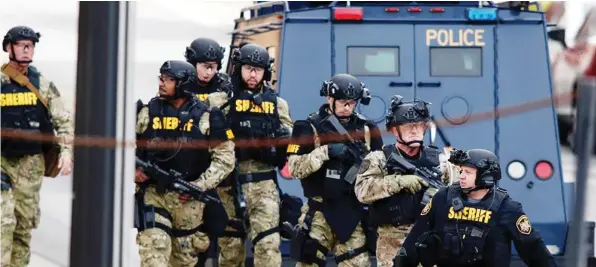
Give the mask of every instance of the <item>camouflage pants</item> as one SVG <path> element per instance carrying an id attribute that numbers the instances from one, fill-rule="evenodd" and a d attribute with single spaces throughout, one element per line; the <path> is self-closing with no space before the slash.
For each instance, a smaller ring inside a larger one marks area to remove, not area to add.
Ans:
<path id="1" fill-rule="evenodd" d="M 164 266 L 185 266 L 190 267 L 195 266 L 198 260 L 198 254 L 207 250 L 209 243 L 209 238 L 205 233 L 198 231 L 192 234 L 181 237 L 172 237 L 162 229 L 158 228 L 149 228 L 144 230 L 137 235 L 137 243 L 139 246 L 139 252 L 141 260 L 141 266 L 151 267 Z M 145 189 L 144 200 L 145 205 L 164 209 L 170 214 L 172 221 L 156 212 L 155 215 L 155 222 L 162 224 L 168 227 L 183 230 L 190 230 L 202 224 L 203 220 L 204 203 L 194 200 L 189 201 L 183 204 L 179 201 L 179 194 L 174 192 L 167 192 L 162 195 L 157 193 L 154 186 L 150 186 Z"/>
<path id="2" fill-rule="evenodd" d="M 376 247 L 376 251 L 377 263 L 379 267 L 389 267 L 393 266 L 393 260 L 399 250 L 402 246 L 405 240 L 407 235 L 410 231 L 413 225 L 409 223 L 409 225 L 396 226 L 392 226 L 388 225 L 379 226 L 377 230 L 378 236 Z"/>
<path id="3" fill-rule="evenodd" d="M 249 225 L 248 234 L 249 240 L 253 240 L 257 234 L 263 232 L 279 225 L 280 197 L 275 183 L 272 179 L 259 182 L 243 184 L 242 188 L 247 204 L 247 209 Z M 254 266 L 281 266 L 281 255 L 280 248 L 281 242 L 279 233 L 273 233 L 260 240 L 254 247 Z M 224 267 L 241 266 L 245 259 L 244 243 L 242 238 L 232 237 L 219 237 L 218 242 L 220 251 L 219 256 L 219 266 Z M 234 200 L 231 187 L 218 187 L 217 191 L 219 195 L 230 220 L 238 221 L 235 211 Z M 234 228 L 227 226 L 225 231 L 236 232 Z"/>
<path id="4" fill-rule="evenodd" d="M 1 244 L 1 250 L 2 256 L 0 266 L 10 266 L 11 262 L 11 258 L 13 237 L 13 233 L 15 229 L 16 223 L 16 218 L 14 212 L 15 205 L 13 196 L 12 189 L 2 190 L 1 193 Z"/>
<path id="5" fill-rule="evenodd" d="M 38 227 L 40 219 L 40 209 L 39 205 L 40 193 L 44 170 L 44 160 L 42 154 L 36 154 L 13 159 L 1 157 L 1 165 L 2 171 L 10 177 L 12 195 L 14 202 L 11 206 L 9 193 L 2 193 L 2 254 L 2 262 L 4 267 L 5 257 L 8 260 L 7 252 L 11 250 L 10 262 L 12 267 L 28 266 L 30 258 L 30 248 L 31 234 L 32 230 Z M 10 229 L 5 230 L 5 219 L 9 228 L 14 226 L 14 230 L 12 233 L 12 239 L 4 236 L 5 231 L 10 232 Z M 16 218 L 16 224 L 10 227 L 12 218 Z M 5 195 L 7 201 L 5 204 Z M 5 215 L 5 208 L 7 212 Z"/>
<path id="6" fill-rule="evenodd" d="M 350 250 L 355 250 L 366 245 L 366 237 L 361 224 L 359 224 L 348 241 L 342 245 L 338 242 L 329 225 L 326 221 L 322 212 L 316 211 L 312 219 L 312 224 L 310 228 L 309 236 L 317 241 L 336 256 L 342 255 L 346 253 Z M 368 252 L 364 252 L 350 259 L 343 261 L 338 264 L 339 267 L 345 267 L 349 266 L 360 267 L 367 267 L 371 266 Z M 305 216 L 308 210 L 308 204 L 304 204 L 301 210 L 302 214 L 299 220 L 299 224 L 303 224 Z M 298 262 L 295 267 L 317 266 L 317 264 L 307 264 Z M 326 259 L 326 255 L 323 255 L 319 250 L 316 255 L 321 259 Z"/>

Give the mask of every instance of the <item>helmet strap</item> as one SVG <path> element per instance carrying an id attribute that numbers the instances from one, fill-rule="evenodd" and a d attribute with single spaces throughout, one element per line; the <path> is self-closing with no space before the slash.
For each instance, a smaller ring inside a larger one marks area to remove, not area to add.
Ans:
<path id="1" fill-rule="evenodd" d="M 20 64 L 28 64 L 32 63 L 32 60 L 25 61 L 21 60 L 17 60 L 15 56 L 14 45 L 11 41 L 10 46 L 10 48 L 12 52 L 12 56 L 9 57 L 9 60 Z"/>

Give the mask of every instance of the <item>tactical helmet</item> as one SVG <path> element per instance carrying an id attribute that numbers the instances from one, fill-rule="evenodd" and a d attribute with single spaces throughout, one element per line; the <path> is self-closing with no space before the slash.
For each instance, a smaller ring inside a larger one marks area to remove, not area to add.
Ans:
<path id="1" fill-rule="evenodd" d="M 196 84 L 197 75 L 195 67 L 189 63 L 184 61 L 178 60 L 170 60 L 165 62 L 164 62 L 160 69 L 160 74 L 164 74 L 168 75 L 172 77 L 176 80 L 176 92 L 174 98 L 179 98 L 183 96 L 185 91 L 192 91 L 192 87 Z"/>
<path id="2" fill-rule="evenodd" d="M 454 164 L 460 166 L 469 166 L 477 169 L 474 189 L 487 188 L 491 188 L 496 185 L 497 181 L 501 179 L 501 171 L 498 157 L 493 152 L 483 149 L 473 149 L 466 151 L 457 149 L 453 149 L 450 153 L 449 161 Z"/>
<path id="3" fill-rule="evenodd" d="M 389 132 L 391 127 L 408 123 L 427 122 L 430 120 L 430 112 L 428 106 L 430 103 L 421 100 L 415 99 L 411 102 L 402 102 L 403 97 L 400 95 L 394 95 L 391 100 L 391 103 L 386 116 L 386 127 Z"/>
<path id="4" fill-rule="evenodd" d="M 320 91 L 320 96 L 327 96 L 332 97 L 337 100 L 359 100 L 364 105 L 369 105 L 371 97 L 369 89 L 365 87 L 364 83 L 360 82 L 358 79 L 351 75 L 347 74 L 337 74 L 329 80 L 324 82 Z"/>
<path id="5" fill-rule="evenodd" d="M 268 52 L 265 48 L 261 46 L 256 44 L 249 43 L 244 45 L 240 48 L 234 51 L 233 57 L 232 59 L 238 69 L 243 65 L 248 65 L 256 67 L 265 68 L 265 73 L 262 81 L 270 81 L 271 79 L 272 70 L 271 66 L 274 61 L 274 59 L 270 57 Z"/>
<path id="6" fill-rule="evenodd" d="M 194 66 L 200 62 L 209 62 L 213 61 L 218 63 L 218 70 L 222 69 L 221 68 L 221 62 L 224 56 L 225 48 L 220 46 L 215 40 L 208 38 L 198 38 L 193 41 L 186 49 L 185 55 L 186 61 Z"/>
<path id="7" fill-rule="evenodd" d="M 3 39 L 2 46 L 4 52 L 8 52 L 6 49 L 6 45 L 10 43 L 13 44 L 20 40 L 29 40 L 35 43 L 39 42 L 39 38 L 41 37 L 40 33 L 36 32 L 32 28 L 25 26 L 15 26 L 9 30 Z"/>

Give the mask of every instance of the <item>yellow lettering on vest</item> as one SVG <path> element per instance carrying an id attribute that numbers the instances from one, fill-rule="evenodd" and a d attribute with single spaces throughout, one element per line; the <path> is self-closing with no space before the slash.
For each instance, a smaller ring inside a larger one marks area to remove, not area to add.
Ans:
<path id="1" fill-rule="evenodd" d="M 471 207 L 465 207 L 461 210 L 455 212 L 453 207 L 450 207 L 447 217 L 450 219 L 458 219 L 483 223 L 487 224 L 491 218 L 492 211 Z"/>
<path id="2" fill-rule="evenodd" d="M 189 132 L 191 131 L 193 126 L 193 121 L 194 123 L 193 119 L 191 119 L 187 122 L 186 122 L 183 128 L 185 129 L 183 130 Z"/>
<path id="3" fill-rule="evenodd" d="M 228 129 L 229 130 L 225 130 L 227 131 L 225 132 L 228 139 L 231 140 L 235 138 L 233 133 L 232 130 Z"/>
<path id="4" fill-rule="evenodd" d="M 477 211 L 479 211 L 479 210 L 472 208 L 471 208 L 468 213 L 468 216 L 469 220 L 473 221 L 477 221 L 476 217 L 475 216 Z"/>
<path id="5" fill-rule="evenodd" d="M 242 100 L 242 107 L 243 105 L 242 111 L 247 111 L 249 110 L 251 105 L 251 101 L 247 100 Z"/>
<path id="6" fill-rule="evenodd" d="M 178 129 L 179 125 L 179 121 L 178 118 L 174 117 L 168 117 L 166 118 L 167 124 L 165 128 L 169 130 L 174 130 Z"/>
<path id="7" fill-rule="evenodd" d="M 1 94 L 1 101 L 0 105 L 3 107 L 10 106 L 29 106 L 36 105 L 37 103 L 37 98 L 35 94 L 31 92 L 20 92 L 18 93 L 11 93 Z"/>
<path id="8" fill-rule="evenodd" d="M 161 122 L 159 117 L 157 117 L 153 118 L 153 120 L 152 129 L 157 130 L 161 129 L 162 128 L 161 126 Z"/>
<path id="9" fill-rule="evenodd" d="M 426 29 L 426 46 L 444 46 L 451 47 L 474 46 L 485 46 L 485 42 L 483 40 L 485 29 L 472 29 L 463 28 L 459 29 Z"/>
<path id="10" fill-rule="evenodd" d="M 290 144 L 287 149 L 287 153 L 297 153 L 300 148 L 300 146 L 295 144 Z"/>
<path id="11" fill-rule="evenodd" d="M 196 94 L 196 96 L 200 101 L 204 101 L 208 98 L 208 94 Z"/>
<path id="12" fill-rule="evenodd" d="M 250 112 L 255 113 L 263 113 L 263 108 L 262 110 L 261 106 L 255 105 L 254 104 L 250 110 Z"/>
<path id="13" fill-rule="evenodd" d="M 464 220 L 468 220 L 468 212 L 470 208 L 468 207 L 464 207 L 463 212 L 462 220 L 463 219 Z"/>
<path id="14" fill-rule="evenodd" d="M 486 211 L 486 213 L 484 221 L 485 224 L 488 223 L 491 218 L 492 212 L 493 211 Z"/>

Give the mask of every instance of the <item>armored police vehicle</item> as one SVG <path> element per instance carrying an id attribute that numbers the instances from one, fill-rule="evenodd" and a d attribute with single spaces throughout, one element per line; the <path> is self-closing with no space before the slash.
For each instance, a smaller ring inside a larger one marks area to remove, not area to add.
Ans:
<path id="1" fill-rule="evenodd" d="M 232 49 L 244 42 L 253 42 L 266 46 L 275 60 L 274 86 L 281 97 L 288 101 L 293 120 L 303 119 L 326 101 L 318 95 L 322 82 L 339 73 L 349 73 L 362 80 L 371 91 L 372 99 L 369 106 L 358 106 L 357 111 L 372 119 L 384 130 L 384 120 L 391 96 L 399 93 L 406 99 L 418 98 L 432 103 L 431 110 L 446 139 L 437 138 L 436 145 L 442 148 L 447 142 L 460 149 L 483 148 L 492 150 L 500 157 L 504 175 L 499 185 L 507 190 L 513 199 L 521 202 L 535 229 L 539 230 L 550 252 L 561 261 L 565 253 L 571 207 L 571 184 L 563 183 L 556 116 L 553 106 L 545 17 L 541 10 L 532 11 L 520 1 L 516 7 L 488 2 L 398 2 L 342 1 L 326 2 L 290 1 L 258 2 L 244 9 L 232 33 Z M 281 189 L 287 193 L 302 196 L 301 184 L 296 180 L 280 178 Z M 384 132 L 384 143 L 391 143 L 395 141 L 392 135 Z M 512 266 L 523 263 L 516 257 Z M 287 243 L 281 249 L 287 254 Z"/>

